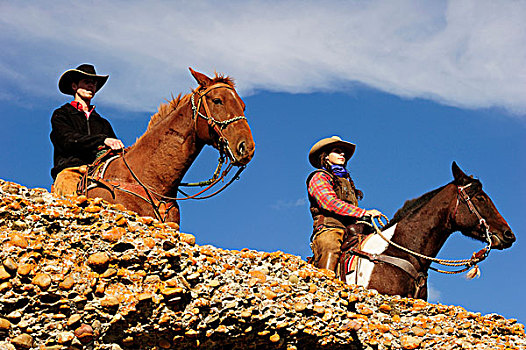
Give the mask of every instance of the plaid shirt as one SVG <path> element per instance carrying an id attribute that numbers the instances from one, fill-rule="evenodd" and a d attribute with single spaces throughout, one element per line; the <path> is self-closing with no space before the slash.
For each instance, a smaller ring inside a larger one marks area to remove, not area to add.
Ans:
<path id="1" fill-rule="evenodd" d="M 311 197 L 313 197 L 321 208 L 339 215 L 346 216 L 361 217 L 365 214 L 366 210 L 355 206 L 338 198 L 333 188 L 331 177 L 327 174 L 323 172 L 316 172 L 312 177 L 308 185 L 308 192 Z"/>

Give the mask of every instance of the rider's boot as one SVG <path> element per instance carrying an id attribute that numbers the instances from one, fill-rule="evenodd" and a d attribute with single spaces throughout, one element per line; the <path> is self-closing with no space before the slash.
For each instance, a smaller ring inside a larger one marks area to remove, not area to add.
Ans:
<path id="1" fill-rule="evenodd" d="M 322 268 L 333 271 L 337 274 L 337 269 L 339 261 L 339 255 L 331 252 L 328 253 L 323 255 L 320 259 L 317 265 L 318 268 Z"/>

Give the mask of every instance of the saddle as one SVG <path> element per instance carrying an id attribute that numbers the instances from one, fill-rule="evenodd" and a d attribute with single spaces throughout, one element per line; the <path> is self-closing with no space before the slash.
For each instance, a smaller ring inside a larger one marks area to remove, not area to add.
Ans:
<path id="1" fill-rule="evenodd" d="M 353 258 L 356 254 L 354 250 L 356 248 L 360 249 L 367 237 L 373 233 L 373 229 L 367 224 L 356 223 L 347 226 L 345 232 L 344 238 L 341 247 L 341 252 L 339 265 L 340 267 L 340 279 L 345 282 L 345 277 L 349 272 L 352 267 L 352 262 Z"/>
<path id="2" fill-rule="evenodd" d="M 92 164 L 88 165 L 85 172 L 80 180 L 77 184 L 76 193 L 80 195 L 81 194 L 87 195 L 87 192 L 90 187 L 102 186 L 109 190 L 114 198 L 115 198 L 113 187 L 103 179 L 106 169 L 111 162 L 112 161 L 120 156 L 119 152 L 111 149 L 102 149 L 97 155 L 96 159 Z"/>

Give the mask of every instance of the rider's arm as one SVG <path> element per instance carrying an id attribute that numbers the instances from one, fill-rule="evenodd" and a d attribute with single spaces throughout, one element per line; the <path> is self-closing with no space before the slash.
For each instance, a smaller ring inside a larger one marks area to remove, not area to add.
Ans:
<path id="1" fill-rule="evenodd" d="M 318 172 L 314 174 L 309 182 L 308 189 L 309 195 L 313 197 L 320 206 L 321 208 L 334 213 L 345 216 L 362 217 L 366 214 L 366 210 L 362 209 L 342 200 L 337 197 L 332 185 L 330 176 L 323 172 Z"/>
<path id="2" fill-rule="evenodd" d="M 96 121 L 91 121 L 92 124 L 97 123 L 96 129 L 98 132 L 94 134 L 87 134 L 80 129 L 76 122 L 72 120 L 73 117 L 68 113 L 67 109 L 59 108 L 53 112 L 53 116 L 51 118 L 51 140 L 54 145 L 70 152 L 95 152 L 99 147 L 104 145 L 107 138 L 116 139 L 115 133 L 112 128 L 109 122 L 99 117 Z"/>

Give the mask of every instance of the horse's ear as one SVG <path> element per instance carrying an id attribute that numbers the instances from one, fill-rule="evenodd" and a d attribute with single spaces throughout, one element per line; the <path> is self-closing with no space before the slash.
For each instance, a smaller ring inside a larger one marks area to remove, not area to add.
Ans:
<path id="1" fill-rule="evenodd" d="M 206 87 L 210 85 L 212 80 L 210 78 L 203 74 L 195 71 L 191 68 L 189 66 L 189 69 L 191 73 L 201 87 Z"/>
<path id="2" fill-rule="evenodd" d="M 460 168 L 455 161 L 453 161 L 452 166 L 452 171 L 454 178 L 454 182 L 458 185 L 463 185 L 467 183 L 471 178 L 464 173 Z"/>

